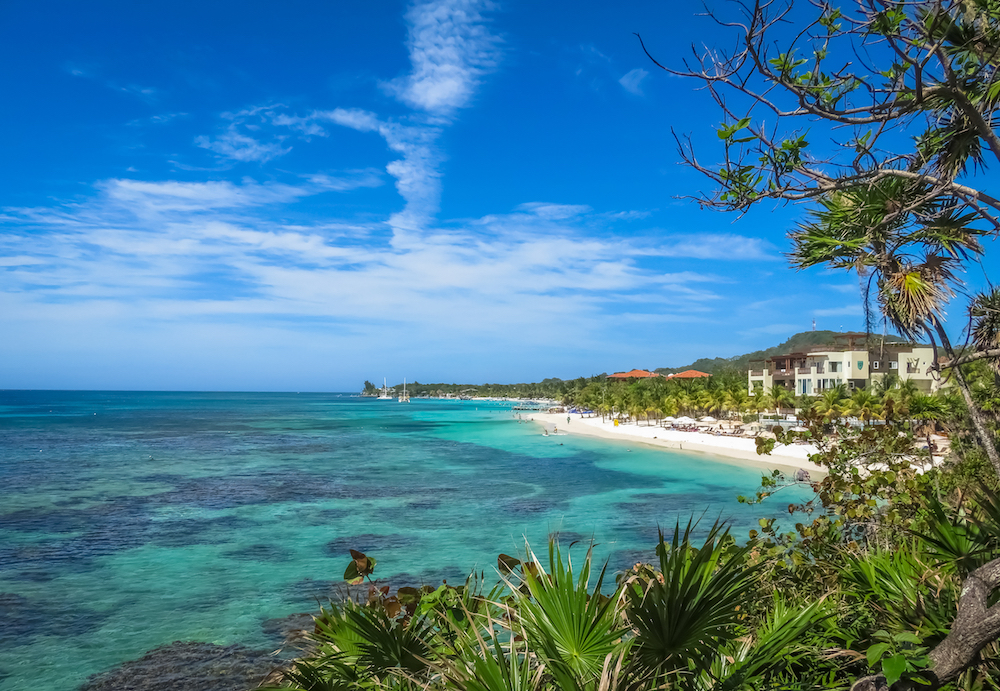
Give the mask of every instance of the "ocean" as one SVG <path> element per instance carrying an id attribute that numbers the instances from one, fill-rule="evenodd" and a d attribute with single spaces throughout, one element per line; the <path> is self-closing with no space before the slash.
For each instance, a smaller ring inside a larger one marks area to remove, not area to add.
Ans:
<path id="1" fill-rule="evenodd" d="M 654 559 L 658 531 L 700 516 L 704 528 L 720 517 L 729 521 L 738 540 L 763 516 L 787 516 L 787 504 L 739 505 L 735 496 L 755 491 L 762 471 L 711 457 L 572 435 L 542 436 L 540 426 L 516 418 L 510 403 L 415 399 L 408 404 L 336 394 L 0 391 L 0 690 L 58 691 L 79 688 L 89 677 L 172 641 L 199 641 L 274 650 L 280 643 L 272 620 L 309 611 L 339 593 L 352 548 L 377 557 L 376 577 L 395 585 L 462 583 L 473 570 L 493 577 L 498 553 L 524 554 L 526 541 L 543 555 L 553 534 L 579 558 L 592 540 L 612 571 Z"/>

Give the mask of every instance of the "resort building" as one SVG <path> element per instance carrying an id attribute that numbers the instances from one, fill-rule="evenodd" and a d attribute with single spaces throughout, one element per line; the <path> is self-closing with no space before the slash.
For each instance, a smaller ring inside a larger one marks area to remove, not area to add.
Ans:
<path id="1" fill-rule="evenodd" d="M 676 373 L 666 375 L 666 378 L 671 379 L 690 379 L 711 377 L 711 374 L 706 373 L 691 369 Z"/>
<path id="2" fill-rule="evenodd" d="M 649 371 L 634 369 L 628 372 L 618 373 L 606 376 L 611 380 L 622 380 L 652 378 L 662 377 L 668 379 L 692 379 L 697 378 L 710 377 L 710 374 L 691 369 L 682 372 L 663 375 Z"/>
<path id="3" fill-rule="evenodd" d="M 866 346 L 866 333 L 851 333 L 837 336 L 833 345 L 811 347 L 803 351 L 774 356 L 762 361 L 750 361 L 748 373 L 748 385 L 750 395 L 779 386 L 791 390 L 797 395 L 820 395 L 826 390 L 843 383 L 850 390 L 869 387 L 876 381 L 890 373 L 897 375 L 901 381 L 912 381 L 921 392 L 929 393 L 938 390 L 940 382 L 932 377 L 928 370 L 933 360 L 933 349 L 929 346 L 913 344 L 874 342 Z"/>
<path id="4" fill-rule="evenodd" d="M 631 379 L 654 378 L 661 377 L 661 375 L 653 372 L 642 370 L 634 369 L 628 372 L 616 373 L 608 376 L 607 378 L 613 380 L 626 380 Z"/>

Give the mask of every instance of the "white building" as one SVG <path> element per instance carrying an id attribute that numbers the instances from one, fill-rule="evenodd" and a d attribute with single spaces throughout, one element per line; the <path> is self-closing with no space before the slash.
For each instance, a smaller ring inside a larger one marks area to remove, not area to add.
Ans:
<path id="1" fill-rule="evenodd" d="M 894 343 L 873 343 L 870 348 L 865 348 L 866 334 L 844 334 L 836 337 L 837 342 L 831 346 L 816 346 L 805 351 L 774 356 L 763 361 L 751 362 L 748 377 L 749 392 L 753 396 L 757 390 L 768 390 L 778 385 L 786 388 L 798 395 L 818 395 L 839 384 L 845 384 L 849 390 L 867 388 L 877 380 L 889 373 L 895 374 L 903 381 L 911 381 L 924 393 L 935 392 L 941 383 L 932 377 L 928 370 L 933 360 L 933 349 L 929 346 Z"/>

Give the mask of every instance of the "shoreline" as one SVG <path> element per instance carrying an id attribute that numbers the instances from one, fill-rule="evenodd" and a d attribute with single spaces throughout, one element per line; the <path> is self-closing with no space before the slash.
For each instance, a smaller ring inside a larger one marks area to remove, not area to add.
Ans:
<path id="1" fill-rule="evenodd" d="M 745 467 L 757 467 L 763 470 L 779 470 L 784 473 L 794 473 L 801 469 L 808 471 L 812 479 L 819 479 L 827 474 L 824 468 L 808 460 L 809 455 L 817 452 L 816 446 L 809 444 L 777 446 L 770 455 L 757 455 L 755 441 L 749 438 L 713 435 L 699 432 L 686 432 L 658 427 L 633 424 L 614 426 L 610 420 L 603 422 L 600 417 L 586 417 L 572 413 L 531 413 L 529 419 L 549 431 L 557 427 L 560 433 L 574 434 L 622 442 L 632 442 L 667 450 L 702 453 L 716 457 L 719 461 L 732 462 Z M 566 417 L 572 420 L 566 425 Z"/>

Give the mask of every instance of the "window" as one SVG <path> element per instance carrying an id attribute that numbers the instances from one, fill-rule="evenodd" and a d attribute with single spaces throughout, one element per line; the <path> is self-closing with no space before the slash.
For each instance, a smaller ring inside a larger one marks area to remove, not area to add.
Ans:
<path id="1" fill-rule="evenodd" d="M 880 365 L 879 361 L 872 361 L 871 365 L 873 369 L 878 370 Z"/>
<path id="2" fill-rule="evenodd" d="M 840 363 L 831 361 L 829 364 L 829 370 L 832 374 L 839 371 Z"/>
<path id="3" fill-rule="evenodd" d="M 894 370 L 898 370 L 899 366 L 899 365 L 898 361 L 891 361 L 889 364 L 889 369 Z"/>

